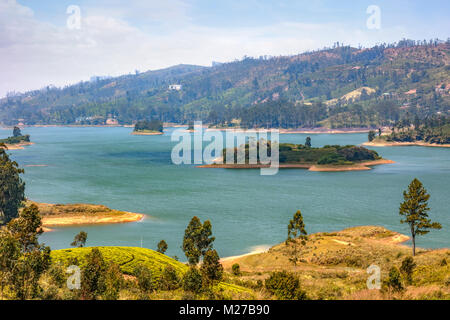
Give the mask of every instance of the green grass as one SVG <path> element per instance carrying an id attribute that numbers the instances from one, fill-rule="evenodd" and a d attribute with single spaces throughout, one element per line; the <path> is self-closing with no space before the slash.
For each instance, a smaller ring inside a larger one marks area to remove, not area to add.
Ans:
<path id="1" fill-rule="evenodd" d="M 154 277 L 158 279 L 161 275 L 163 271 L 167 266 L 171 265 L 177 272 L 181 276 L 188 270 L 188 266 L 165 255 L 150 249 L 134 247 L 96 247 L 102 254 L 105 260 L 109 262 L 113 262 L 119 265 L 122 273 L 135 276 L 139 266 L 144 266 L 151 270 Z M 86 256 L 91 252 L 92 247 L 79 248 L 56 250 L 51 251 L 52 262 L 67 265 L 75 258 L 78 259 L 79 266 L 82 267 L 86 264 Z M 221 282 L 218 286 L 219 289 L 234 293 L 251 293 L 251 290 L 232 284 Z"/>

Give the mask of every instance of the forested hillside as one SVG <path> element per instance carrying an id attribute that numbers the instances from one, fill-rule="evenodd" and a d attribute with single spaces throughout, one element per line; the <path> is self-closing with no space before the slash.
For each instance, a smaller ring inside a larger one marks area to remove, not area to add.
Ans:
<path id="1" fill-rule="evenodd" d="M 12 95 L 0 100 L 0 122 L 8 125 L 27 124 L 105 124 L 109 118 L 109 123 L 130 124 L 138 120 L 151 119 L 185 124 L 193 120 L 202 120 L 212 125 L 223 126 L 240 125 L 244 127 L 281 127 L 285 128 L 322 126 L 331 128 L 346 127 L 372 127 L 391 124 L 402 119 L 426 118 L 436 114 L 449 115 L 450 108 L 450 42 L 401 40 L 398 44 L 376 46 L 368 49 L 359 49 L 337 44 L 331 48 L 292 56 L 251 58 L 247 57 L 239 61 L 208 67 L 181 65 L 166 69 L 77 84 L 63 88 L 48 87 L 41 90 Z"/>

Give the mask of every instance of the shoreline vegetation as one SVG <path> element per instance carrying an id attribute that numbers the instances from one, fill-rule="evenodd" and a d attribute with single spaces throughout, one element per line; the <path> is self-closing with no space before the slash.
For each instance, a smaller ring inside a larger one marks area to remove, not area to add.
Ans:
<path id="1" fill-rule="evenodd" d="M 44 232 L 52 231 L 52 228 L 57 227 L 80 225 L 87 225 L 110 224 L 125 223 L 141 221 L 147 215 L 124 211 L 114 210 L 102 205 L 86 204 L 56 204 L 40 203 L 28 201 L 38 206 L 41 215 Z"/>
<path id="2" fill-rule="evenodd" d="M 380 159 L 376 160 L 370 161 L 365 161 L 348 165 L 317 165 L 308 163 L 300 164 L 279 164 L 279 169 L 308 169 L 308 171 L 321 172 L 330 172 L 353 171 L 363 171 L 372 170 L 371 166 L 386 164 L 391 164 L 395 163 L 395 161 L 384 159 Z M 269 168 L 271 165 L 253 164 L 211 164 L 207 165 L 196 166 L 198 168 L 212 168 L 235 169 L 254 169 Z"/>
<path id="3" fill-rule="evenodd" d="M 367 133 L 374 129 L 370 128 L 337 128 L 331 129 L 323 127 L 318 127 L 316 128 L 294 128 L 290 129 L 272 128 L 280 130 L 279 134 L 344 134 Z M 41 124 L 43 125 L 24 125 L 20 127 L 38 127 L 36 128 L 58 127 L 89 128 L 87 127 L 108 128 L 121 127 L 128 128 L 134 128 L 135 126 L 127 124 L 107 125 L 87 125 L 83 124 L 75 125 L 77 124 L 49 125 Z M 221 131 L 234 130 L 238 132 L 243 131 L 259 131 L 263 130 L 270 131 L 270 129 L 262 128 L 251 128 L 229 127 L 225 128 L 217 127 L 209 127 L 205 125 L 202 127 L 208 131 Z M 189 124 L 168 124 L 164 123 L 164 128 L 178 128 L 189 127 Z M 157 131 L 150 130 L 150 133 L 154 132 L 155 135 L 164 134 Z M 14 127 L 6 126 L 0 129 L 7 130 Z M 194 132 L 191 128 L 186 130 L 190 132 Z M 133 132 L 134 135 L 140 135 L 140 133 Z"/>
<path id="4" fill-rule="evenodd" d="M 131 133 L 134 135 L 160 135 L 164 134 L 163 129 L 163 123 L 157 120 L 150 120 L 152 121 L 142 120 L 144 121 L 139 121 L 135 124 L 134 129 L 135 130 Z"/>
<path id="5" fill-rule="evenodd" d="M 383 134 L 380 129 L 377 137 L 375 131 L 370 131 L 368 137 L 368 141 L 362 145 L 379 147 L 390 146 L 413 146 L 436 147 L 442 147 L 446 148 L 450 147 L 450 118 L 442 116 L 434 116 L 422 120 L 417 117 L 412 121 L 408 119 L 404 119 L 395 123 L 390 130 L 386 130 Z"/>
<path id="6" fill-rule="evenodd" d="M 422 141 L 406 142 L 391 141 L 387 141 L 382 139 L 375 139 L 375 140 L 368 142 L 363 143 L 364 146 L 381 147 L 386 147 L 407 146 L 415 146 L 430 147 L 434 147 L 449 148 L 450 144 L 444 144 L 430 143 Z"/>

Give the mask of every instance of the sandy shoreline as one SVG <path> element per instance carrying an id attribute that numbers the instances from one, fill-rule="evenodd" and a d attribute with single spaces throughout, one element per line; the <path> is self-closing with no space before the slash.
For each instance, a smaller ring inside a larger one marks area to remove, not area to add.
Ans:
<path id="1" fill-rule="evenodd" d="M 27 201 L 38 206 L 42 219 L 42 225 L 45 232 L 52 231 L 53 227 L 81 225 L 113 224 L 135 222 L 144 219 L 146 215 L 144 214 L 124 211 L 114 210 L 102 205 L 84 204 L 52 204 Z"/>
<path id="2" fill-rule="evenodd" d="M 414 142 L 393 142 L 395 141 L 389 142 L 376 141 L 374 142 L 366 142 L 361 145 L 368 146 L 377 147 L 406 146 L 414 146 L 433 147 L 450 148 L 450 144 L 434 144 L 423 142 L 418 142 L 420 141 Z"/>
<path id="3" fill-rule="evenodd" d="M 7 149 L 10 150 L 21 150 L 25 148 L 23 147 L 29 146 L 35 144 L 32 142 L 21 142 L 23 143 L 13 144 L 6 144 Z"/>
<path id="4" fill-rule="evenodd" d="M 248 253 L 240 255 L 231 256 L 222 258 L 219 260 L 222 262 L 227 262 L 231 263 L 235 260 L 237 260 L 244 257 L 254 255 L 265 253 L 270 249 L 270 246 L 261 246 L 257 247 Z"/>
<path id="5" fill-rule="evenodd" d="M 320 172 L 331 172 L 354 171 L 359 171 L 372 170 L 371 166 L 386 164 L 392 164 L 396 162 L 386 159 L 379 159 L 381 160 L 366 161 L 358 163 L 351 165 L 334 165 L 332 166 L 328 165 L 304 164 L 280 164 L 278 169 L 308 169 L 309 171 Z M 271 165 L 251 164 L 212 164 L 208 165 L 201 165 L 196 168 L 211 168 L 234 169 L 252 169 L 269 168 Z"/>
<path id="6" fill-rule="evenodd" d="M 147 136 L 148 135 L 162 135 L 165 133 L 163 132 L 138 132 L 134 131 L 130 134 L 135 135 L 143 135 Z"/>
<path id="7" fill-rule="evenodd" d="M 144 218 L 144 214 L 135 213 L 129 212 L 124 212 L 124 214 L 117 216 L 101 216 L 103 215 L 96 216 L 80 215 L 72 216 L 68 215 L 62 216 L 44 216 L 42 219 L 42 224 L 44 228 L 52 227 L 65 226 L 84 225 L 105 224 L 109 224 L 126 223 L 140 221 Z"/>
<path id="8" fill-rule="evenodd" d="M 279 129 L 279 134 L 342 134 L 363 133 L 367 133 L 373 129 L 363 128 L 350 129 L 344 128 L 331 129 L 321 128 L 287 129 L 272 128 L 275 130 Z M 228 128 L 209 128 L 205 131 L 216 131 L 247 132 L 251 133 L 256 132 L 267 132 L 269 133 L 271 129 L 260 128 L 258 129 Z"/>

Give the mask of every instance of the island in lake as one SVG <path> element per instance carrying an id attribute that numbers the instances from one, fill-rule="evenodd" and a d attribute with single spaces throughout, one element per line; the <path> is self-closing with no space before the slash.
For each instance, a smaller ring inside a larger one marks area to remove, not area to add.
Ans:
<path id="1" fill-rule="evenodd" d="M 30 140 L 30 135 L 23 135 L 19 127 L 14 127 L 13 130 L 13 135 L 5 139 L 0 139 L 0 148 L 2 144 L 3 145 L 7 147 L 6 148 L 11 150 L 18 149 L 23 149 L 23 146 L 25 146 L 33 144 Z"/>
<path id="2" fill-rule="evenodd" d="M 56 204 L 38 203 L 29 201 L 37 206 L 42 217 L 42 223 L 44 231 L 51 231 L 51 227 L 96 224 L 104 224 L 125 223 L 139 221 L 144 218 L 144 214 L 115 210 L 109 208 L 103 205 L 85 204 Z"/>
<path id="3" fill-rule="evenodd" d="M 163 133 L 163 124 L 161 121 L 155 120 L 148 121 L 146 120 L 141 120 L 143 121 L 139 121 L 135 124 L 134 131 L 131 133 L 134 135 L 162 135 Z"/>
<path id="4" fill-rule="evenodd" d="M 370 146 L 416 146 L 439 147 L 450 147 L 450 117 L 433 117 L 422 120 L 415 119 L 413 123 L 404 120 L 396 123 L 389 132 L 382 134 L 379 132 L 378 137 L 374 131 L 369 132 L 368 141 L 363 145 Z"/>
<path id="5" fill-rule="evenodd" d="M 312 171 L 352 171 L 371 170 L 370 166 L 393 163 L 394 161 L 384 159 L 375 151 L 359 146 L 349 145 L 345 146 L 335 145 L 329 145 L 319 148 L 314 148 L 310 146 L 311 142 L 310 138 L 307 138 L 305 145 L 283 143 L 279 144 L 279 168 L 292 169 L 308 169 Z M 212 164 L 200 166 L 202 168 L 215 168 L 244 169 L 269 167 L 269 165 L 261 164 L 258 157 L 256 164 L 249 164 L 249 144 L 245 144 L 245 161 L 237 161 L 238 157 L 238 150 L 234 149 L 234 159 L 227 161 L 227 150 L 223 149 L 223 157 Z M 268 151 L 270 154 L 271 145 L 270 141 L 266 143 Z M 259 151 L 259 142 L 256 147 Z"/>

